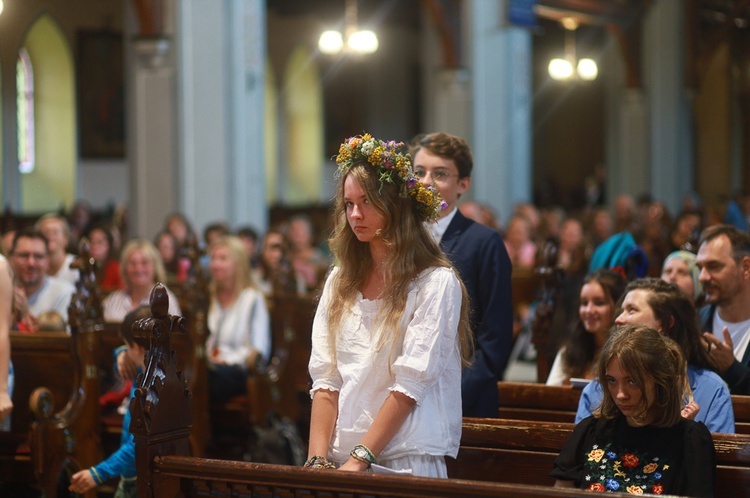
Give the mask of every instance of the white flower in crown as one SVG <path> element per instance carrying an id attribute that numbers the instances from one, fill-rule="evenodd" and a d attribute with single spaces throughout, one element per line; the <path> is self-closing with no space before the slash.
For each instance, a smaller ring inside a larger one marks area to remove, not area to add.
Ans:
<path id="1" fill-rule="evenodd" d="M 361 149 L 362 153 L 366 156 L 369 156 L 373 151 L 376 145 L 374 139 L 373 141 L 372 139 L 365 142 L 361 145 Z"/>

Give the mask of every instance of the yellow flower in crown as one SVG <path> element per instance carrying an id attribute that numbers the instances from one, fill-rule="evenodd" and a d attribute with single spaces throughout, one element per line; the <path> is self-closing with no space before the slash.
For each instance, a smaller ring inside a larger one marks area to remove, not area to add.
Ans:
<path id="1" fill-rule="evenodd" d="M 424 221 L 437 219 L 440 212 L 446 208 L 447 204 L 433 186 L 426 186 L 419 181 L 413 173 L 410 155 L 399 152 L 400 148 L 404 146 L 403 142 L 389 141 L 384 141 L 373 138 L 370 134 L 366 133 L 362 135 L 350 137 L 340 145 L 336 160 L 339 172 L 344 173 L 357 163 L 366 161 L 377 169 L 381 186 L 388 182 L 400 186 L 402 197 L 412 197 L 417 203 L 417 209 L 420 216 Z"/>

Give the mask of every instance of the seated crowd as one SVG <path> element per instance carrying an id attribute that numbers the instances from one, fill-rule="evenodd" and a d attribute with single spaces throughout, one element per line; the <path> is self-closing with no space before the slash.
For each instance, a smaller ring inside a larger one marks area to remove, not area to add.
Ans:
<path id="1" fill-rule="evenodd" d="M 686 205 L 673 222 L 661 203 L 643 198 L 637 207 L 629 196 L 618 196 L 613 213 L 598 205 L 567 213 L 558 207 L 540 210 L 530 204 L 519 205 L 503 228 L 490 208 L 468 200 L 458 206 L 463 214 L 500 232 L 514 269 L 534 270 L 547 240 L 557 244 L 557 263 L 563 271 L 561 287 L 574 297 L 560 300 L 565 330 L 553 336 L 560 344 L 546 384 L 566 385 L 573 379 L 590 380 L 582 393 L 576 423 L 581 422 L 552 471 L 560 486 L 589 487 L 584 474 L 591 471 L 590 461 L 580 462 L 580 449 L 610 448 L 609 452 L 641 452 L 641 456 L 679 463 L 672 474 L 663 462 L 656 467 L 663 479 L 649 477 L 650 492 L 665 491 L 703 496 L 711 494 L 710 471 L 697 482 L 682 455 L 692 451 L 702 469 L 715 462 L 709 432 L 735 432 L 730 394 L 750 395 L 750 237 L 746 230 L 722 224 L 693 205 Z M 207 358 L 209 391 L 213 401 L 223 401 L 246 392 L 246 378 L 271 360 L 271 325 L 267 299 L 277 294 L 320 295 L 333 260 L 308 216 L 298 215 L 260 235 L 250 227 L 231 228 L 220 221 L 204 228 L 202 245 L 188 218 L 180 214 L 169 215 L 155 240 L 124 239 L 123 229 L 115 223 L 97 221 L 74 231 L 65 216 L 52 214 L 41 217 L 34 226 L 3 234 L 4 249 L 13 276 L 12 329 L 24 334 L 65 327 L 78 270 L 69 267 L 84 236 L 97 266 L 105 321 L 120 323 L 133 311 L 148 304 L 152 288 L 158 281 L 167 284 L 171 314 L 182 315 L 176 294 L 192 272 L 203 272 L 209 283 Z M 316 428 L 323 427 L 313 458 L 325 453 L 335 425 L 321 415 L 322 395 L 318 395 Z M 132 380 L 139 366 L 124 348 L 115 353 L 121 377 Z M 344 453 L 340 463 L 358 469 L 376 457 Z M 607 245 L 617 233 L 629 233 L 635 245 L 625 250 Z M 427 475 L 445 475 L 445 468 L 431 462 L 410 460 L 411 467 L 425 466 Z M 623 259 L 597 266 L 602 251 L 620 251 Z M 0 383 L 0 418 L 10 412 Z M 321 363 L 316 379 L 332 372 L 328 364 Z M 328 384 L 320 380 L 314 388 L 329 396 Z M 382 453 L 385 443 L 378 440 L 370 446 Z M 390 391 L 395 403 L 409 397 Z M 101 483 L 100 476 L 86 475 L 87 482 Z M 623 433 L 641 445 L 630 448 Z M 366 295 L 357 304 L 365 308 L 370 301 Z M 519 322 L 528 322 L 528 316 L 518 316 Z M 436 269 L 445 263 L 437 257 Z"/>

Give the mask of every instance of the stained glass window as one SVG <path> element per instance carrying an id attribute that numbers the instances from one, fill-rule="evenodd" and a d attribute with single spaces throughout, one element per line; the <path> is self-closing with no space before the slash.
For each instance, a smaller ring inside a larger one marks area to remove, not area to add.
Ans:
<path id="1" fill-rule="evenodd" d="M 17 119 L 19 172 L 24 173 L 30 173 L 34 170 L 35 160 L 34 108 L 34 87 L 33 70 L 30 57 L 25 49 L 21 48 L 18 58 L 16 75 L 17 93 Z"/>

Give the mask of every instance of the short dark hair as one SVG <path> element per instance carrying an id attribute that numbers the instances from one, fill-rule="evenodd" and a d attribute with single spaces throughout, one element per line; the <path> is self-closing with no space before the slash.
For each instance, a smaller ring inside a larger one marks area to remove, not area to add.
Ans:
<path id="1" fill-rule="evenodd" d="M 141 319 L 151 317 L 151 309 L 147 306 L 143 305 L 128 313 L 123 320 L 120 326 L 120 335 L 123 341 L 129 345 L 138 344 L 144 346 L 144 341 L 135 338 L 133 332 L 133 327 L 136 322 Z"/>
<path id="2" fill-rule="evenodd" d="M 731 244 L 732 248 L 732 257 L 738 264 L 742 258 L 746 256 L 750 257 L 750 235 L 747 233 L 731 225 L 725 224 L 718 224 L 706 228 L 701 235 L 699 242 L 699 246 L 723 235 L 727 237 Z"/>
<path id="3" fill-rule="evenodd" d="M 238 237 L 252 239 L 250 240 L 257 241 L 258 239 L 258 234 L 256 230 L 249 226 L 245 226 L 237 230 L 236 234 Z"/>
<path id="4" fill-rule="evenodd" d="M 435 133 L 416 135 L 409 144 L 409 151 L 413 158 L 423 148 L 432 154 L 445 159 L 453 160 L 458 170 L 459 178 L 463 178 L 470 177 L 473 167 L 473 156 L 470 148 L 467 142 L 463 139 L 457 136 L 442 132 L 435 132 Z"/>
<path id="5" fill-rule="evenodd" d="M 203 231 L 203 238 L 207 243 L 207 238 L 209 233 L 214 232 L 218 232 L 222 236 L 231 234 L 231 232 L 227 224 L 223 222 L 215 222 L 206 226 Z"/>
<path id="6" fill-rule="evenodd" d="M 10 252 L 11 255 L 15 253 L 18 241 L 22 238 L 26 238 L 40 240 L 44 241 L 45 250 L 48 254 L 49 251 L 48 246 L 48 240 L 40 230 L 30 227 L 28 227 L 16 232 L 15 234 Z"/>

